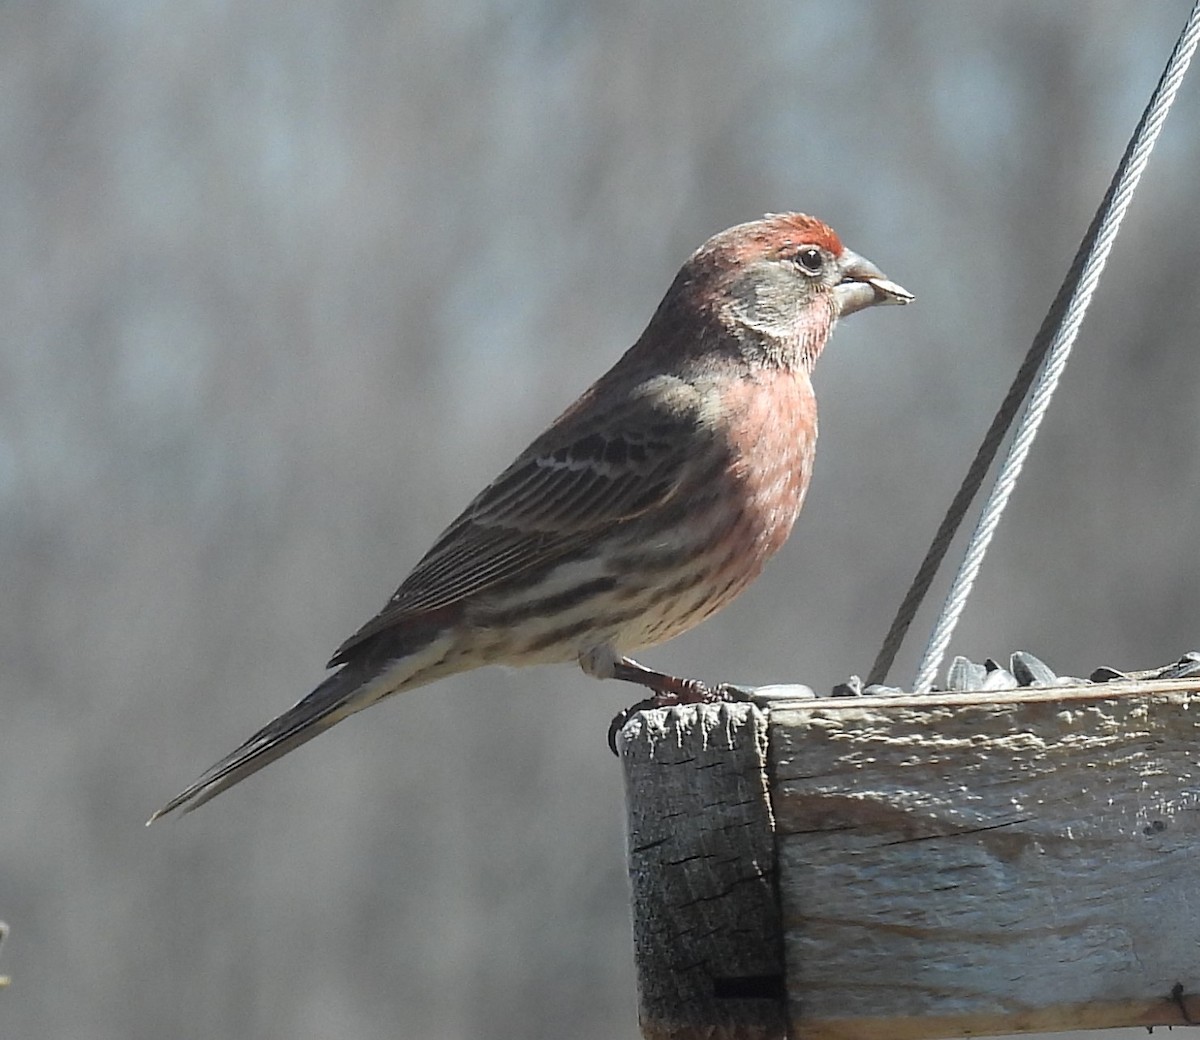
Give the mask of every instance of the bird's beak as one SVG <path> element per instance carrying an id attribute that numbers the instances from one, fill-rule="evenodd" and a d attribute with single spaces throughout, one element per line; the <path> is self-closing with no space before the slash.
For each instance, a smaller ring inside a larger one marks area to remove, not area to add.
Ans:
<path id="1" fill-rule="evenodd" d="M 834 288 L 839 307 L 839 315 L 843 316 L 879 304 L 906 304 L 914 300 L 914 296 L 900 285 L 889 280 L 872 262 L 844 248 L 840 261 L 842 280 Z"/>

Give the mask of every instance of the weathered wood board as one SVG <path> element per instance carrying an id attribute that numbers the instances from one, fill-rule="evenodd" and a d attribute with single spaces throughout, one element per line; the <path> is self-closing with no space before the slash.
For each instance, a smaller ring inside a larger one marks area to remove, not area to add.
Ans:
<path id="1" fill-rule="evenodd" d="M 631 822 L 630 854 L 643 1031 L 653 1037 L 925 1038 L 1135 1025 L 1185 1024 L 1185 1007 L 1200 1020 L 1200 813 L 1200 682 L 1194 679 L 993 693 L 803 701 L 762 712 L 748 705 L 695 706 L 642 713 L 621 733 Z"/>

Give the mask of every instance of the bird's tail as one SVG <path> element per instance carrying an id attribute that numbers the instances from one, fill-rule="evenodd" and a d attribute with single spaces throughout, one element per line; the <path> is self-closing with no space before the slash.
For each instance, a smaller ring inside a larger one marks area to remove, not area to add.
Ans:
<path id="1" fill-rule="evenodd" d="M 310 740 L 346 717 L 403 688 L 422 684 L 435 676 L 420 674 L 410 661 L 400 660 L 382 666 L 351 663 L 328 677 L 309 694 L 252 736 L 240 747 L 214 765 L 197 780 L 152 815 L 147 825 L 176 809 L 193 810 L 290 751 Z"/>

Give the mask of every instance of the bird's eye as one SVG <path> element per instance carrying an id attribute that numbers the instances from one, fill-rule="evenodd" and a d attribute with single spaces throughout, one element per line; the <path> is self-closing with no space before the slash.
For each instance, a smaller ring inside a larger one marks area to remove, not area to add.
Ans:
<path id="1" fill-rule="evenodd" d="M 795 255 L 795 261 L 809 274 L 819 274 L 824 264 L 824 258 L 820 250 L 815 247 L 804 247 Z"/>

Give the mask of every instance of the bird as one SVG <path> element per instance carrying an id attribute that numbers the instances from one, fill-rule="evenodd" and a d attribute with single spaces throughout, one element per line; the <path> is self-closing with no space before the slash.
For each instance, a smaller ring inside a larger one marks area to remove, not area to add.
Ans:
<path id="1" fill-rule="evenodd" d="M 793 211 L 739 224 L 711 237 L 685 261 L 638 340 L 450 523 L 381 610 L 335 650 L 326 679 L 152 815 L 148 824 L 177 809 L 189 812 L 345 718 L 395 693 L 485 665 L 525 665 L 577 662 L 590 676 L 625 680 L 647 687 L 663 703 L 705 698 L 705 684 L 652 670 L 629 656 L 692 628 L 726 606 L 748 586 L 785 542 L 804 501 L 812 474 L 818 426 L 811 372 L 839 318 L 878 304 L 909 304 L 915 297 L 843 243 L 829 224 Z"/>

